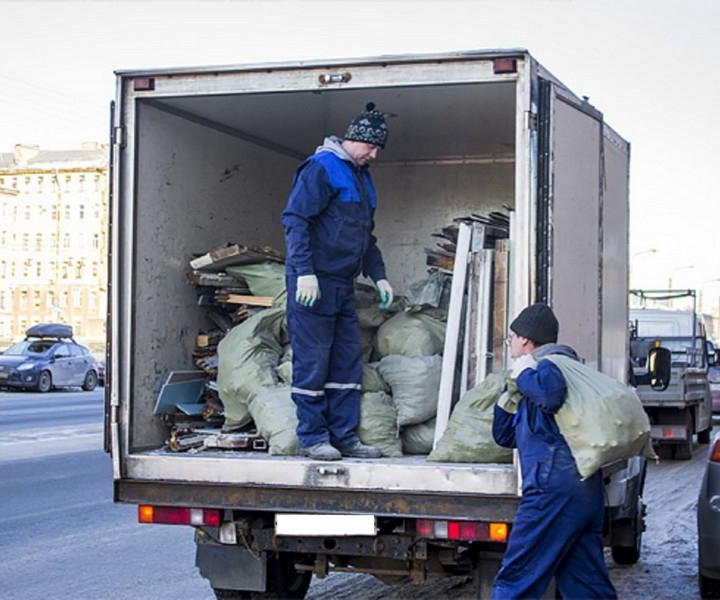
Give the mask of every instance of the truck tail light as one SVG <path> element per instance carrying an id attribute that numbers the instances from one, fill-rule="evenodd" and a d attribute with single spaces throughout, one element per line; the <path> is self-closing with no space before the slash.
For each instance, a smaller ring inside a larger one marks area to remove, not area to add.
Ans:
<path id="1" fill-rule="evenodd" d="M 720 463 L 720 439 L 717 439 L 714 443 L 712 448 L 710 452 L 709 460 L 712 462 L 716 462 Z"/>
<path id="2" fill-rule="evenodd" d="M 517 60 L 512 58 L 498 58 L 493 60 L 493 68 L 494 74 L 500 74 L 517 73 Z"/>
<path id="3" fill-rule="evenodd" d="M 220 526 L 221 522 L 221 511 L 217 509 L 210 509 L 177 507 L 146 505 L 138 505 L 138 522 L 148 524 L 168 524 L 202 526 Z"/>
<path id="4" fill-rule="evenodd" d="M 442 520 L 416 519 L 416 537 L 421 538 L 454 540 L 506 542 L 508 537 L 509 525 L 503 522 L 453 521 Z"/>

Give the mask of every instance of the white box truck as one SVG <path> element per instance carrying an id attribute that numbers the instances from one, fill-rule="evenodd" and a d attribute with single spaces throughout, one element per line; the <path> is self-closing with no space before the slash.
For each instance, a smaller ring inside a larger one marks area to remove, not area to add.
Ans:
<path id="1" fill-rule="evenodd" d="M 708 370 L 715 360 L 714 352 L 709 351 L 706 328 L 702 314 L 697 312 L 695 290 L 631 290 L 631 294 L 644 305 L 629 310 L 631 334 L 630 351 L 634 376 L 642 376 L 647 370 L 646 356 L 650 347 L 659 343 L 670 351 L 671 374 L 669 384 L 665 389 L 639 388 L 638 393 L 651 424 L 651 435 L 659 456 L 665 459 L 689 460 L 692 456 L 693 436 L 697 435 L 698 444 L 710 443 L 712 428 L 712 400 Z M 692 310 L 675 310 L 654 307 L 661 303 L 681 300 L 687 298 L 692 299 Z"/>
<path id="2" fill-rule="evenodd" d="M 303 597 L 311 575 L 340 570 L 422 581 L 427 573 L 475 572 L 479 596 L 488 591 L 519 501 L 519 472 L 514 464 L 431 463 L 422 456 L 318 463 L 301 457 L 277 457 L 258 452 L 220 450 L 180 454 L 164 450 L 168 425 L 152 413 L 159 387 L 169 371 L 190 367 L 195 332 L 208 325 L 185 275 L 192 255 L 229 241 L 284 247 L 280 218 L 297 164 L 328 134 L 342 134 L 348 120 L 370 101 L 391 114 L 389 144 L 372 168 L 379 197 L 375 228 L 393 286 L 401 293 L 426 272 L 424 249 L 431 233 L 461 215 L 508 210 L 512 212 L 505 314 L 513 315 L 532 301 L 548 301 L 559 316 L 561 341 L 573 345 L 588 364 L 625 381 L 628 362 L 628 186 L 629 144 L 606 124 L 603 114 L 560 82 L 523 49 L 291 63 L 119 71 L 112 119 L 111 266 L 108 377 L 106 403 L 107 445 L 112 455 L 115 501 L 140 505 L 143 521 L 187 523 L 196 527 L 197 565 L 219 597 L 261 596 Z M 607 539 L 618 561 L 635 562 L 640 550 L 644 461 L 635 458 L 608 475 Z"/>

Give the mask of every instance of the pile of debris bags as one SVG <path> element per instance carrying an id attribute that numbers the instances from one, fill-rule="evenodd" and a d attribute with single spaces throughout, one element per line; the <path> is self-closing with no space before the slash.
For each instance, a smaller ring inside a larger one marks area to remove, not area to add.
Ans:
<path id="1" fill-rule="evenodd" d="M 357 433 L 364 443 L 378 446 L 386 457 L 399 456 L 404 452 L 426 454 L 431 450 L 438 395 L 444 338 L 446 309 L 440 306 L 447 275 L 436 272 L 416 287 L 425 297 L 422 305 L 411 304 L 408 298 L 399 297 L 388 310 L 379 310 L 377 292 L 371 287 L 360 284 L 355 287 L 363 348 L 364 365 L 361 402 L 361 420 Z M 297 423 L 290 388 L 292 377 L 292 354 L 289 344 L 284 308 L 267 308 L 257 312 L 230 330 L 218 344 L 218 388 L 225 412 L 224 431 L 239 431 L 253 422 L 258 432 L 268 442 L 271 455 L 294 455 L 300 450 L 295 432 Z M 425 286 L 434 287 L 437 292 L 432 298 Z"/>

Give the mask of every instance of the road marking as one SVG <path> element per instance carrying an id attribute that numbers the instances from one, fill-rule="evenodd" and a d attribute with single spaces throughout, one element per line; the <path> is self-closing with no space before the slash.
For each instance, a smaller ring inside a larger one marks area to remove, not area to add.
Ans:
<path id="1" fill-rule="evenodd" d="M 5 432 L 0 443 L 0 448 L 7 445 L 54 441 L 68 439 L 78 439 L 90 436 L 96 436 L 103 432 L 103 423 L 90 423 L 92 424 L 81 425 L 70 427 L 60 427 L 46 428 L 26 429 L 13 432 Z"/>

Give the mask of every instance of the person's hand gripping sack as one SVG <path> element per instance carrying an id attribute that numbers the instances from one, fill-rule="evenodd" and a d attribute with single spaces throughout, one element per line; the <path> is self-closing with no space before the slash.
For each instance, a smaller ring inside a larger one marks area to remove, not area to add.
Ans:
<path id="1" fill-rule="evenodd" d="M 307 307 L 311 307 L 320 299 L 321 295 L 318 279 L 314 274 L 306 275 L 298 276 L 297 281 L 297 286 L 295 298 L 298 304 Z"/>
<path id="2" fill-rule="evenodd" d="M 526 369 L 530 368 L 535 369 L 537 368 L 537 360 L 530 354 L 525 354 L 515 359 L 510 377 L 514 380 Z"/>
<path id="3" fill-rule="evenodd" d="M 382 309 L 388 309 L 392 303 L 394 296 L 393 290 L 389 282 L 385 279 L 381 279 L 376 282 L 376 285 L 380 299 L 379 308 Z"/>

